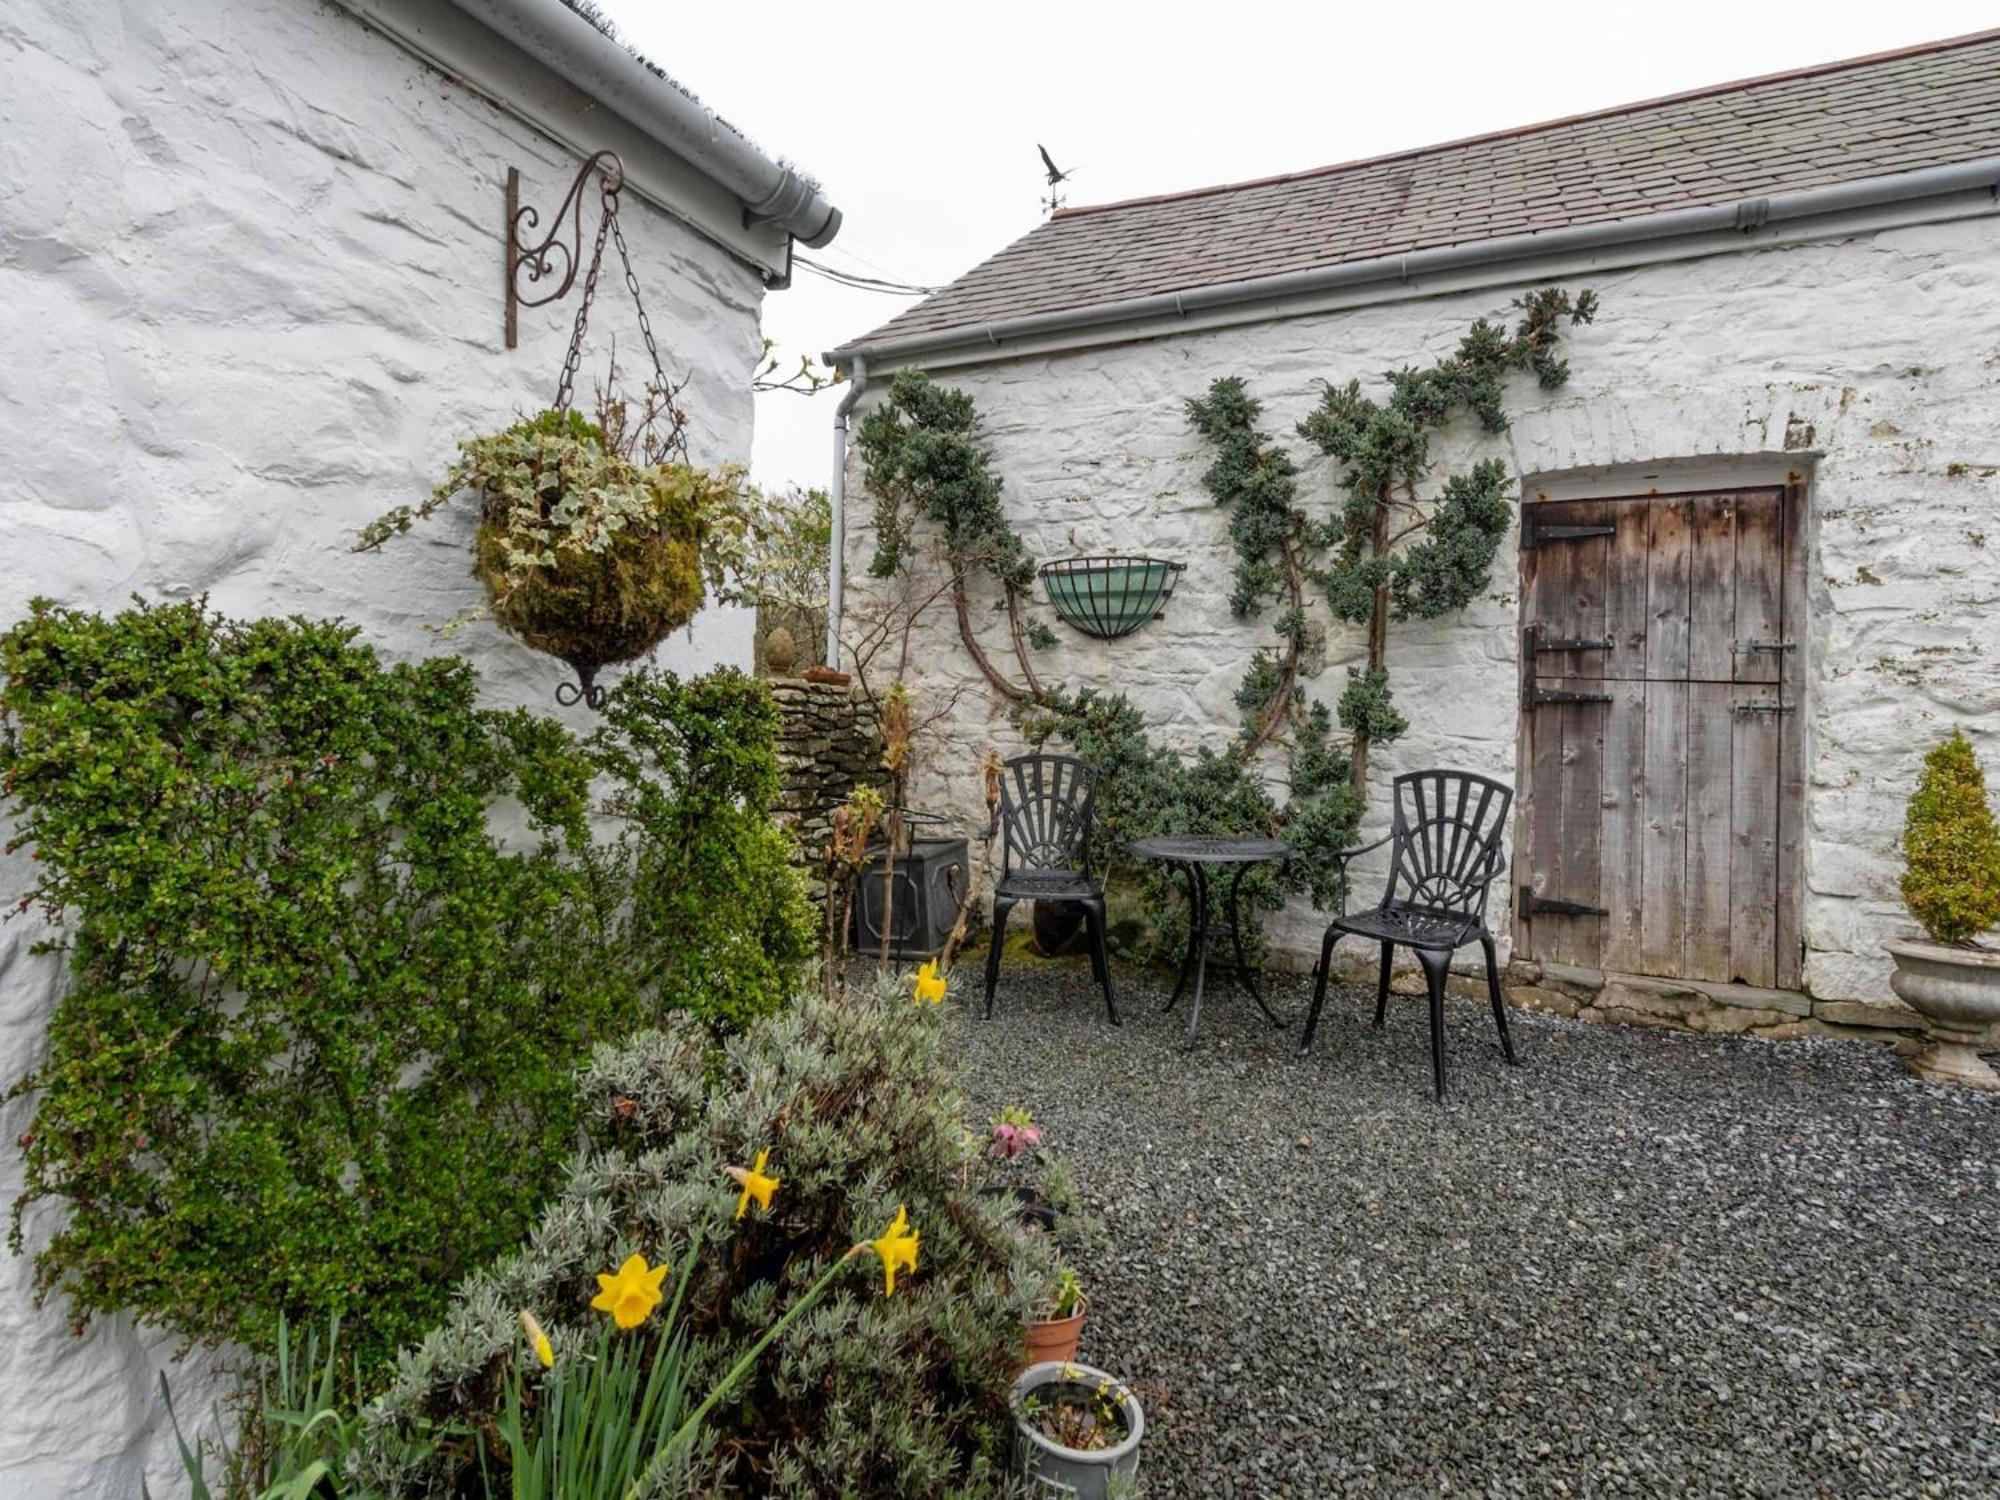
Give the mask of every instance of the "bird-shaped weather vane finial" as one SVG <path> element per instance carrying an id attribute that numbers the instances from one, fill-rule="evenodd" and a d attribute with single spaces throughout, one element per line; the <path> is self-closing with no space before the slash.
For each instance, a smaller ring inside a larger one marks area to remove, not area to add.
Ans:
<path id="1" fill-rule="evenodd" d="M 1073 168 L 1069 171 L 1058 169 L 1046 147 L 1038 144 L 1038 150 L 1045 168 L 1048 194 L 1041 202 L 1046 213 L 1052 213 L 1065 205 L 1066 200 L 1059 187 L 1072 175 Z"/>

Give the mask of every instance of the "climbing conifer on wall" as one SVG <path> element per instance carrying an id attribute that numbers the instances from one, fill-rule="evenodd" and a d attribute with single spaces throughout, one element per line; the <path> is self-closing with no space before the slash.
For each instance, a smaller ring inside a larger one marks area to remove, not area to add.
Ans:
<path id="1" fill-rule="evenodd" d="M 1351 777 L 1357 793 L 1364 786 L 1370 748 L 1398 738 L 1408 725 L 1389 691 L 1387 631 L 1392 620 L 1433 619 L 1463 608 L 1488 587 L 1494 557 L 1511 521 L 1505 464 L 1490 458 L 1446 479 L 1433 498 L 1419 498 L 1432 472 L 1431 439 L 1461 411 L 1470 411 L 1489 435 L 1507 431 L 1506 377 L 1510 371 L 1532 371 L 1545 391 L 1563 387 L 1570 373 L 1562 352 L 1562 328 L 1590 322 L 1597 308 L 1595 294 L 1551 287 L 1538 290 L 1516 304 L 1522 315 L 1512 330 L 1483 318 L 1473 324 L 1452 354 L 1425 368 L 1409 367 L 1388 373 L 1389 390 L 1381 399 L 1363 393 L 1359 379 L 1326 387 L 1317 409 L 1298 425 L 1300 434 L 1338 462 L 1344 499 L 1331 522 L 1311 535 L 1331 553 L 1315 575 L 1336 618 L 1367 626 L 1367 666 L 1351 672 L 1337 712 L 1351 739 Z"/>
<path id="2" fill-rule="evenodd" d="M 1001 485 L 976 434 L 977 411 L 965 392 L 938 386 L 921 370 L 905 369 L 895 375 L 886 401 L 863 420 L 858 438 L 867 484 L 874 496 L 877 550 L 868 570 L 876 578 L 893 578 L 911 563 L 915 521 L 928 520 L 936 525 L 959 633 L 980 672 L 1001 696 L 1014 703 L 1043 702 L 1046 697 L 1028 653 L 1055 643 L 1046 625 L 1026 620 L 1021 607 L 1035 576 L 1034 559 L 1008 522 L 1000 501 Z M 1000 588 L 1020 680 L 1009 678 L 990 658 L 972 626 L 970 580 L 983 573 Z"/>

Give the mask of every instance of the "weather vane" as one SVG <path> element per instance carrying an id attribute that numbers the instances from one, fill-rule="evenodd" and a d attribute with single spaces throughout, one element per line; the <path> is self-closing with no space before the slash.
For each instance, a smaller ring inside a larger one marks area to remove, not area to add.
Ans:
<path id="1" fill-rule="evenodd" d="M 1065 205 L 1066 200 L 1059 187 L 1071 176 L 1071 171 L 1058 169 L 1046 147 L 1038 144 L 1038 150 L 1046 171 L 1048 194 L 1041 202 L 1045 212 L 1051 214 Z"/>

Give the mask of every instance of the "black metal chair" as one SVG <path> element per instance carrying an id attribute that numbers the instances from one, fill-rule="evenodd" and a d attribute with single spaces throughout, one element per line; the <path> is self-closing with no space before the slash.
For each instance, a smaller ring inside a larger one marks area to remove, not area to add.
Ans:
<path id="1" fill-rule="evenodd" d="M 1513 792 L 1502 783 L 1465 772 L 1428 770 L 1395 778 L 1392 831 L 1380 841 L 1341 853 L 1342 912 L 1326 930 L 1301 1052 L 1311 1045 L 1327 987 L 1333 948 L 1341 936 L 1352 934 L 1381 944 L 1375 1027 L 1384 1025 L 1394 948 L 1412 948 L 1424 970 L 1428 993 L 1435 1092 L 1441 1101 L 1447 1089 L 1442 1003 L 1451 955 L 1475 938 L 1483 947 L 1490 1000 L 1507 1064 L 1516 1064 L 1498 977 L 1496 946 L 1485 920 L 1488 886 L 1505 868 L 1503 834 Z M 1345 910 L 1345 872 L 1348 859 L 1393 843 L 1392 867 L 1382 899 L 1373 909 L 1350 915 Z"/>
<path id="2" fill-rule="evenodd" d="M 1089 763 L 1073 756 L 1028 755 L 1006 761 L 1000 783 L 1003 852 L 1002 873 L 996 886 L 986 972 L 985 1017 L 991 1018 L 1008 913 L 1019 900 L 1069 901 L 1083 907 L 1089 936 L 1092 970 L 1102 987 L 1111 1023 L 1119 1024 L 1110 978 L 1105 939 L 1105 908 L 1102 885 L 1092 873 L 1090 848 L 1096 773 Z"/>

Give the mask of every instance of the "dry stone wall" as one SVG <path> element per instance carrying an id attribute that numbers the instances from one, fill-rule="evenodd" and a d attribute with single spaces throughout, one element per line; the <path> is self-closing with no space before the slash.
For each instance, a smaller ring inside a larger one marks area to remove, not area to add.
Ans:
<path id="1" fill-rule="evenodd" d="M 457 650 L 477 664 L 487 702 L 547 710 L 566 669 L 477 622 L 444 636 L 436 630 L 480 601 L 469 567 L 470 514 L 444 515 L 377 556 L 349 553 L 354 529 L 392 505 L 419 499 L 452 456 L 454 441 L 548 402 L 575 302 L 523 311 L 521 347 L 502 345 L 500 191 L 508 166 L 521 168 L 526 200 L 552 208 L 578 166 L 570 150 L 427 68 L 335 6 L 315 0 L 17 0 L 0 10 L 0 350 L 0 450 L 0 621 L 17 619 L 37 594 L 87 609 L 202 594 L 227 613 L 346 616 L 389 658 Z M 174 1366 L 172 1341 L 112 1318 L 73 1335 L 60 1300 L 35 1308 L 25 1258 L 0 1258 L 0 1495 L 130 1499 L 146 1478 L 157 1495 L 185 1492 L 157 1394 L 158 1372 L 171 1371 L 185 1422 L 206 1423 L 212 1408 L 202 1357 Z M 628 193 L 625 226 L 669 367 L 684 375 L 695 459 L 748 461 L 762 280 L 752 268 Z M 29 951 L 45 931 L 25 917 L 0 925 L 0 1087 L 34 1066 L 62 976 L 60 956 Z M 750 662 L 750 612 L 709 608 L 658 654 L 679 671 Z M 632 314 L 609 279 L 595 321 L 628 358 L 639 347 Z M 0 858 L 2 905 L 32 883 L 23 854 Z M 0 1200 L 20 1190 L 19 1156 L 0 1150 Z M 26 1129 L 27 1100 L 0 1111 L 0 1141 Z M 590 111 L 563 122 L 572 139 L 592 139 Z M 602 374 L 606 343 L 597 343 L 580 384 Z M 45 1219 L 29 1216 L 30 1250 L 48 1233 Z"/>
<path id="2" fill-rule="evenodd" d="M 880 781 L 881 742 L 871 712 L 852 685 L 776 677 L 768 683 L 781 717 L 777 748 L 781 785 L 774 812 L 778 820 L 792 830 L 799 843 L 798 867 L 806 877 L 808 892 L 817 905 L 824 897 L 824 853 L 831 837 L 833 813 L 858 786 Z"/>
<path id="3" fill-rule="evenodd" d="M 1808 699 L 1797 721 L 1808 738 L 1804 982 L 1827 1027 L 1909 1019 L 1890 999 L 1881 939 L 1908 924 L 1896 889 L 1902 810 L 1924 749 L 1958 726 L 2000 778 L 2000 236 L 2000 219 L 1989 216 L 1564 278 L 1601 294 L 1598 322 L 1575 333 L 1571 384 L 1550 395 L 1524 381 L 1498 452 L 1516 475 L 1534 478 L 1602 467 L 1670 476 L 1676 467 L 1754 460 L 1809 477 Z M 1242 374 L 1302 467 L 1301 497 L 1324 515 L 1336 502 L 1329 464 L 1291 432 L 1316 402 L 1320 383 L 1422 363 L 1446 352 L 1472 318 L 1504 314 L 1525 286 L 1439 295 L 1086 351 L 1040 354 L 937 372 L 976 398 L 1008 513 L 1040 559 L 1090 551 L 1140 551 L 1189 564 L 1163 619 L 1118 642 L 1096 642 L 1058 625 L 1060 645 L 1037 662 L 1044 679 L 1128 693 L 1160 737 L 1183 752 L 1226 745 L 1237 729 L 1233 695 L 1251 652 L 1270 640 L 1268 622 L 1232 618 L 1226 518 L 1200 486 L 1207 456 L 1186 423 L 1183 403 L 1221 375 Z M 1389 661 L 1411 732 L 1372 761 L 1369 838 L 1383 829 L 1388 778 L 1423 765 L 1455 765 L 1517 783 L 1517 554 L 1510 538 L 1486 595 L 1450 619 L 1395 627 Z M 920 704 L 961 693 L 956 714 L 932 732 L 915 797 L 975 828 L 982 812 L 979 759 L 989 745 L 1014 754 L 1022 744 L 939 611 L 913 651 Z M 862 611 L 880 585 L 862 575 L 874 548 L 859 463 L 849 462 L 850 604 Z M 1364 651 L 1361 633 L 1314 610 L 1329 631 L 1325 667 L 1305 688 L 1330 706 Z M 1280 960 L 1310 964 L 1323 920 L 1298 901 L 1270 929 Z M 1447 467 L 1496 449 L 1464 424 L 1437 447 Z M 1706 1014 L 1706 1003 L 1616 996 L 1622 1014 Z M 1497 931 L 1508 927 L 1505 891 L 1495 888 Z M 1272 755 L 1263 770 L 1280 787 L 1283 763 Z M 1762 1023 L 1821 1022 L 1777 1012 Z M 981 598 L 974 622 L 995 619 Z"/>

